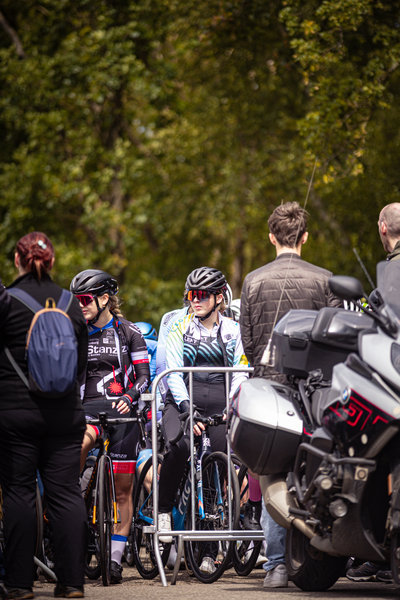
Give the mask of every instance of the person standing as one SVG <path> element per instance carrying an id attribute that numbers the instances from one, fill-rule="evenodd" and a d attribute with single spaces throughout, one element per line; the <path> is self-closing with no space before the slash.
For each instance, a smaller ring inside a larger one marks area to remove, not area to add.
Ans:
<path id="1" fill-rule="evenodd" d="M 331 293 L 328 282 L 333 273 L 301 259 L 302 246 L 308 240 L 307 223 L 307 212 L 296 202 L 287 202 L 275 208 L 268 221 L 270 231 L 269 240 L 276 248 L 276 259 L 247 275 L 242 288 L 240 323 L 244 353 L 254 369 L 254 377 L 265 377 L 281 383 L 286 383 L 286 376 L 278 373 L 270 367 L 264 367 L 261 362 L 264 351 L 272 334 L 274 325 L 291 309 L 318 310 L 326 306 L 341 307 L 342 302 Z M 280 587 L 288 587 L 288 576 L 284 558 L 286 530 L 275 522 L 266 510 L 264 501 L 262 501 L 261 525 L 267 542 L 266 556 L 268 560 L 263 566 L 266 573 L 263 585 L 267 588 Z"/>
<path id="2" fill-rule="evenodd" d="M 36 541 L 36 476 L 39 468 L 46 495 L 47 513 L 54 534 L 55 571 L 59 580 L 53 593 L 57 597 L 83 597 L 86 526 L 86 513 L 79 485 L 79 470 L 81 446 L 85 429 L 85 418 L 80 399 L 77 381 L 71 392 L 61 398 L 45 398 L 30 392 L 10 361 L 6 348 L 26 379 L 28 372 L 25 350 L 26 336 L 33 317 L 32 310 L 19 299 L 11 296 L 11 310 L 1 327 L 0 344 L 0 384 L 2 392 L 0 402 L 0 480 L 3 496 L 5 544 L 5 583 L 9 598 L 23 600 L 33 597 L 34 563 L 33 559 Z M 20 275 L 9 288 L 10 295 L 13 290 L 22 290 L 44 307 L 50 297 L 57 303 L 63 291 L 49 276 L 55 260 L 53 245 L 45 234 L 33 231 L 20 239 L 15 251 L 15 265 Z M 77 300 L 72 297 L 67 312 L 72 323 L 78 350 L 78 378 L 86 369 L 88 337 L 86 324 Z"/>
<path id="3" fill-rule="evenodd" d="M 400 203 L 391 203 L 383 208 L 380 212 L 378 220 L 378 225 L 379 233 L 384 250 L 388 253 L 386 260 L 400 260 Z M 367 561 L 356 567 L 348 569 L 345 576 L 352 581 L 366 582 L 375 580 L 388 583 L 393 583 L 393 577 L 390 565 L 389 563 L 383 563 Z M 371 299 L 377 300 L 375 289 L 370 296 Z"/>

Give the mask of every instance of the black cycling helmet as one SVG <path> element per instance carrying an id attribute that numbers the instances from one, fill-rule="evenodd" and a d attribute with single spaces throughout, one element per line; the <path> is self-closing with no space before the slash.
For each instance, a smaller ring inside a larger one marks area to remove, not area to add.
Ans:
<path id="1" fill-rule="evenodd" d="M 104 271 L 90 269 L 81 272 L 75 276 L 70 285 L 70 291 L 75 295 L 80 295 L 91 294 L 94 298 L 98 311 L 96 316 L 88 322 L 93 325 L 97 322 L 101 314 L 105 309 L 108 304 L 101 309 L 100 305 L 98 301 L 98 296 L 101 296 L 106 293 L 113 297 L 118 291 L 118 283 L 113 277 Z"/>
<path id="2" fill-rule="evenodd" d="M 206 267 L 201 267 L 191 272 L 187 278 L 185 285 L 186 292 L 185 297 L 187 297 L 187 292 L 191 290 L 206 290 L 210 292 L 214 295 L 214 306 L 206 315 L 198 318 L 202 321 L 206 320 L 215 310 L 217 310 L 220 303 L 217 304 L 216 299 L 216 294 L 223 294 L 225 302 L 227 298 L 227 282 L 225 277 L 222 272 L 214 268 Z"/>
<path id="3" fill-rule="evenodd" d="M 91 294 L 95 296 L 100 296 L 107 292 L 111 296 L 117 294 L 119 288 L 116 279 L 106 272 L 100 270 L 88 269 L 77 274 L 72 281 L 70 286 L 70 290 L 74 295 L 87 294 Z"/>
<path id="4" fill-rule="evenodd" d="M 206 267 L 201 267 L 191 272 L 187 278 L 185 286 L 186 291 L 193 290 L 207 290 L 214 293 L 223 293 L 225 297 L 227 286 L 227 282 L 225 277 L 222 272 L 214 268 Z"/>

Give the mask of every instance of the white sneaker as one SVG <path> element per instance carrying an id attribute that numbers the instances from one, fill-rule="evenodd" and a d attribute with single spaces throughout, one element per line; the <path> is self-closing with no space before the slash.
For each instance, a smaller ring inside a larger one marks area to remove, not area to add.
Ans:
<path id="1" fill-rule="evenodd" d="M 199 569 L 202 573 L 206 574 L 211 575 L 216 571 L 216 567 L 214 561 L 211 557 L 205 557 L 202 561 L 202 562 Z"/>
<path id="2" fill-rule="evenodd" d="M 172 543 L 173 539 L 172 535 L 167 535 L 172 531 L 171 520 L 171 513 L 159 513 L 158 518 L 158 529 L 161 534 L 164 534 L 159 536 L 159 541 L 166 544 Z"/>
<path id="3" fill-rule="evenodd" d="M 267 562 L 268 562 L 268 559 L 260 552 L 258 556 L 255 564 L 255 568 L 260 567 Z"/>
<path id="4" fill-rule="evenodd" d="M 288 587 L 288 575 L 286 567 L 284 564 L 280 564 L 273 569 L 269 570 L 266 575 L 263 584 L 263 588 L 269 588 Z"/>

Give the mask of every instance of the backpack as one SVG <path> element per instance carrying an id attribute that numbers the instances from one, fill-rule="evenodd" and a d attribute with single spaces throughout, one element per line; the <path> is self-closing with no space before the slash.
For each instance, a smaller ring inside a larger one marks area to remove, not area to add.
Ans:
<path id="1" fill-rule="evenodd" d="M 52 298 L 47 298 L 45 308 L 29 294 L 18 288 L 7 290 L 9 295 L 17 299 L 30 309 L 34 314 L 30 327 L 27 333 L 25 354 L 29 375 L 29 380 L 25 375 L 12 356 L 8 348 L 5 348 L 5 352 L 16 372 L 31 392 L 44 398 L 60 398 L 71 392 L 76 383 L 78 363 L 78 353 L 76 336 L 70 317 L 66 314 L 73 297 L 70 292 L 63 290 L 57 306 Z"/>

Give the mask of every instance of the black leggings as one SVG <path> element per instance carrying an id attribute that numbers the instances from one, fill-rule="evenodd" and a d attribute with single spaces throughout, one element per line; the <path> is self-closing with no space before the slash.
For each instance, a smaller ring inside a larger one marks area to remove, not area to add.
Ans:
<path id="1" fill-rule="evenodd" d="M 185 464 L 190 454 L 190 434 L 184 435 L 177 444 L 170 444 L 169 440 L 174 438 L 180 431 L 179 409 L 175 402 L 167 399 L 163 413 L 162 422 L 162 431 L 166 445 L 166 451 L 160 473 L 159 488 L 159 512 L 171 512 L 175 501 L 176 493 L 183 475 Z M 214 414 L 220 414 L 224 409 L 226 405 L 224 382 L 202 382 L 193 380 L 193 398 L 198 412 L 203 416 L 210 416 Z M 208 433 L 210 438 L 212 451 L 226 451 L 226 426 L 223 424 L 217 427 L 210 427 Z"/>

